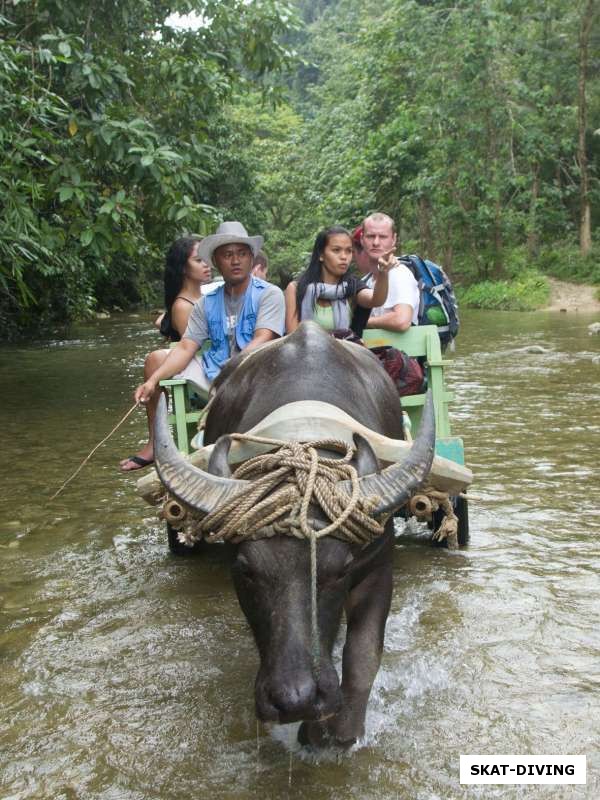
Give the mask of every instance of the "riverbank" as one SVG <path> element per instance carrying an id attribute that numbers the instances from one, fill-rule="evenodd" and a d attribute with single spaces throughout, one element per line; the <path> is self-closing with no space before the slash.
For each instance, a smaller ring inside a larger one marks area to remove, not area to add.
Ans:
<path id="1" fill-rule="evenodd" d="M 597 311 L 600 314 L 600 300 L 597 299 L 596 294 L 598 287 L 562 281 L 549 277 L 547 279 L 550 286 L 550 298 L 549 305 L 543 310 L 574 312 L 580 311 L 585 312 Z"/>
<path id="2" fill-rule="evenodd" d="M 503 311 L 532 311 L 545 310 L 571 312 L 600 313 L 600 300 L 597 295 L 599 288 L 598 284 L 580 283 L 560 280 L 535 270 L 522 272 L 510 280 L 485 281 L 463 288 L 457 285 L 456 290 L 459 307 Z"/>

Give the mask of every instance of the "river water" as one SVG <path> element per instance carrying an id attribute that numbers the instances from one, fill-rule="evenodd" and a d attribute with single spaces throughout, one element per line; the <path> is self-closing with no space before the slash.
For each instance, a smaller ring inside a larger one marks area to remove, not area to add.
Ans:
<path id="1" fill-rule="evenodd" d="M 469 546 L 455 553 L 429 547 L 423 530 L 399 527 L 396 553 L 395 590 L 382 665 L 370 702 L 365 740 L 345 754 L 329 751 L 316 755 L 295 745 L 296 726 L 258 728 L 253 713 L 253 685 L 257 658 L 219 550 L 198 558 L 178 559 L 168 555 L 162 523 L 135 494 L 135 480 L 115 469 L 119 458 L 135 451 L 145 436 L 141 412 L 128 419 L 53 503 L 48 498 L 128 409 L 146 352 L 159 343 L 147 319 L 124 316 L 77 328 L 69 338 L 0 351 L 3 496 L 0 501 L 0 797 L 4 800 L 184 800 L 200 798 L 412 799 L 483 798 L 595 798 L 600 796 L 600 659 L 598 548 L 599 365 L 591 363 L 600 341 L 586 332 L 592 317 L 579 314 L 466 313 L 448 381 L 455 393 L 452 431 L 464 437 L 468 464 L 475 470 Z M 588 786 L 459 786 L 459 754 L 587 754 Z M 527 345 L 538 345 L 539 353 L 514 352 Z"/>

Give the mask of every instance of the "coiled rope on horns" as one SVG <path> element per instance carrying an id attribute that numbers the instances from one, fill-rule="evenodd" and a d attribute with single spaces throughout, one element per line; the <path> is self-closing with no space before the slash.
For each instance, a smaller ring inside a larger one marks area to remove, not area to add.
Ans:
<path id="1" fill-rule="evenodd" d="M 231 439 L 269 445 L 278 450 L 251 458 L 238 467 L 232 477 L 249 481 L 248 486 L 231 500 L 205 517 L 201 522 L 194 540 L 201 536 L 208 541 L 232 541 L 236 542 L 280 534 L 309 539 L 310 545 L 311 579 L 311 626 L 313 671 L 318 678 L 320 666 L 320 649 L 317 612 L 317 540 L 325 536 L 334 536 L 355 544 L 364 545 L 383 534 L 387 516 L 380 521 L 371 516 L 379 501 L 378 497 L 365 498 L 361 494 L 357 469 L 350 463 L 355 451 L 354 446 L 340 440 L 331 439 L 300 443 L 236 433 L 229 435 Z M 316 504 L 330 522 L 318 531 L 309 522 L 309 505 Z M 350 496 L 337 485 L 344 480 L 350 480 L 352 487 Z M 341 458 L 327 457 L 317 451 L 325 450 L 341 453 Z M 183 542 L 190 534 L 179 534 Z"/>
<path id="2" fill-rule="evenodd" d="M 331 439 L 302 443 L 279 440 L 245 434 L 233 433 L 229 438 L 265 444 L 278 450 L 250 458 L 237 468 L 232 477 L 247 480 L 249 485 L 230 501 L 203 518 L 197 531 L 206 541 L 233 541 L 237 543 L 248 539 L 283 534 L 309 539 L 332 535 L 355 544 L 366 544 L 383 533 L 385 521 L 381 522 L 371 516 L 380 498 L 362 496 L 357 471 L 350 463 L 355 451 L 354 446 L 341 440 Z M 318 505 L 330 523 L 318 531 L 311 526 L 309 520 L 309 507 L 311 503 Z M 345 480 L 351 481 L 352 491 L 350 497 L 338 484 Z M 327 457 L 317 451 L 334 451 L 342 454 L 340 458 Z"/>

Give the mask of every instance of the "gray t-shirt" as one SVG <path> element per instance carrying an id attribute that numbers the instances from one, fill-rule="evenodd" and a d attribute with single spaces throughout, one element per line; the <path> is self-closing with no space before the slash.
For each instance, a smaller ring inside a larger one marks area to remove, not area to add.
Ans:
<path id="1" fill-rule="evenodd" d="M 267 329 L 273 331 L 279 336 L 283 336 L 285 325 L 285 306 L 284 295 L 280 288 L 269 283 L 261 294 L 257 312 L 256 329 Z M 208 327 L 204 307 L 204 297 L 202 296 L 197 302 L 192 310 L 183 338 L 188 338 L 197 343 L 199 347 L 209 338 Z M 235 337 L 235 329 L 239 315 L 242 310 L 246 294 L 235 296 L 228 295 L 225 290 L 224 297 L 225 310 L 231 356 L 239 351 Z"/>

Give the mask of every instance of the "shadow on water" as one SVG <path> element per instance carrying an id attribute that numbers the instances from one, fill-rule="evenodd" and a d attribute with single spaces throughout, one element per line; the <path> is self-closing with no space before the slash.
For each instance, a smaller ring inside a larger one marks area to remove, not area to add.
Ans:
<path id="1" fill-rule="evenodd" d="M 0 351 L 0 378 L 8 390 L 0 412 L 4 435 L 0 538 L 0 685 L 4 708 L 0 722 L 0 795 L 4 798 L 91 798 L 101 800 L 216 798 L 457 798 L 468 797 L 598 797 L 599 684 L 597 459 L 600 425 L 597 414 L 599 366 L 590 361 L 600 348 L 600 337 L 587 337 L 585 315 L 471 313 L 466 316 L 450 378 L 455 397 L 452 426 L 464 436 L 468 461 L 476 474 L 469 547 L 455 553 L 429 547 L 423 530 L 399 530 L 395 558 L 395 589 L 382 664 L 371 699 L 365 740 L 348 753 L 314 753 L 298 748 L 288 728 L 261 729 L 258 743 L 252 697 L 257 657 L 229 581 L 227 560 L 217 551 L 204 558 L 174 559 L 167 552 L 162 522 L 136 497 L 133 477 L 120 475 L 115 464 L 145 440 L 144 419 L 136 412 L 54 503 L 47 499 L 127 410 L 146 352 L 158 343 L 149 323 L 128 316 L 83 327 L 67 340 Z M 462 753 L 587 753 L 588 787 L 459 787 L 458 756 Z"/>

